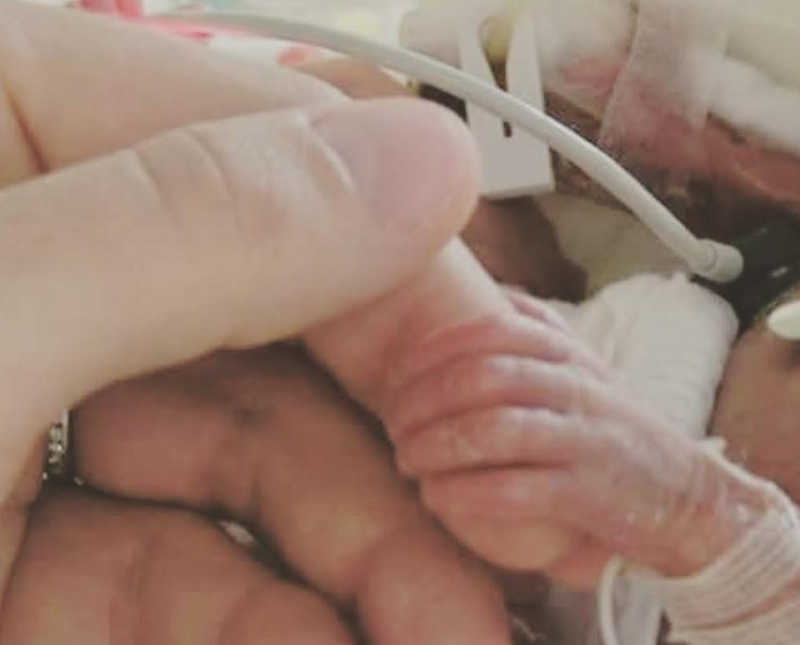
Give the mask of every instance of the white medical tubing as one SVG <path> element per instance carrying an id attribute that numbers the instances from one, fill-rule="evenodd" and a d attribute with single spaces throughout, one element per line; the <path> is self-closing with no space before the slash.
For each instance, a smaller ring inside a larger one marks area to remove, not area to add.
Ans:
<path id="1" fill-rule="evenodd" d="M 743 270 L 743 258 L 737 249 L 711 240 L 699 240 L 662 204 L 620 165 L 598 148 L 540 110 L 451 66 L 414 52 L 386 45 L 326 27 L 258 14 L 216 12 L 200 14 L 172 13 L 162 14 L 156 17 L 168 21 L 242 29 L 250 33 L 309 44 L 346 54 L 396 71 L 434 86 L 494 113 L 543 140 L 552 148 L 573 163 L 627 206 L 662 242 L 687 263 L 693 272 L 716 282 L 728 282 L 736 279 Z"/>

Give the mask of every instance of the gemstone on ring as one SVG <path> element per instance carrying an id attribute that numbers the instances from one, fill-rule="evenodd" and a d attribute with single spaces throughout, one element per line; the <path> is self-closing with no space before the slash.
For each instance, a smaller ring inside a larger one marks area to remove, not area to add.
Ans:
<path id="1" fill-rule="evenodd" d="M 47 456 L 43 476 L 43 480 L 58 479 L 62 479 L 67 476 L 69 468 L 68 458 L 69 444 L 70 418 L 69 411 L 65 410 L 62 414 L 61 419 L 57 422 L 52 424 L 47 431 Z"/>

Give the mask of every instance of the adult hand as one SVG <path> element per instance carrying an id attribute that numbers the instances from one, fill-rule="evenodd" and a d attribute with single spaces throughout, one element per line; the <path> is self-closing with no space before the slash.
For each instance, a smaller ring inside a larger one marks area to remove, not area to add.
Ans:
<path id="1" fill-rule="evenodd" d="M 94 17 L 6 3 L 0 7 L 0 183 L 0 299 L 3 303 L 3 383 L 0 405 L 5 423 L 0 464 L 0 577 L 4 591 L 0 642 L 103 643 L 124 641 L 162 643 L 265 642 L 264 625 L 278 625 L 274 642 L 291 643 L 288 625 L 323 625 L 293 642 L 345 642 L 347 637 L 308 597 L 274 584 L 214 533 L 181 514 L 71 495 L 52 497 L 36 505 L 42 456 L 41 430 L 64 409 L 111 382 L 191 359 L 220 348 L 244 348 L 283 338 L 387 290 L 418 269 L 463 224 L 474 201 L 477 170 L 474 152 L 459 122 L 439 109 L 407 100 L 349 103 L 327 86 L 285 70 L 248 67 L 216 57 L 200 47 Z M 93 562 L 70 570 L 87 594 L 84 600 L 56 584 L 65 565 L 94 551 Z M 154 579 L 141 574 L 166 562 L 176 565 Z M 269 591 L 241 598 L 242 587 Z M 247 112 L 250 116 L 197 124 Z"/>

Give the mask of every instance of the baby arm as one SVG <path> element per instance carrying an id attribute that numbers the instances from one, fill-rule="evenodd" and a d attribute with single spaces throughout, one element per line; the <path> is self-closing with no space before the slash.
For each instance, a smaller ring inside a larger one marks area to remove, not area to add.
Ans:
<path id="1" fill-rule="evenodd" d="M 461 540 L 487 559 L 510 568 L 541 569 L 574 584 L 592 584 L 609 555 L 616 552 L 669 575 L 686 575 L 701 569 L 734 542 L 769 504 L 762 493 L 734 478 L 696 442 L 675 435 L 658 417 L 629 400 L 611 374 L 545 306 L 531 299 L 509 296 L 492 281 L 459 242 L 445 249 L 426 273 L 389 296 L 309 334 L 308 343 L 351 392 L 384 420 L 403 469 L 421 480 L 424 501 Z"/>

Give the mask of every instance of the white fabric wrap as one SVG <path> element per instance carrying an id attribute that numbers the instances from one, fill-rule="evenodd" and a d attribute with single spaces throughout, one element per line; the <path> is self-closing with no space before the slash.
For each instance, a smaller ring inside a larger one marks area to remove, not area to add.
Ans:
<path id="1" fill-rule="evenodd" d="M 730 349 L 738 331 L 738 320 L 728 303 L 709 291 L 693 283 L 684 274 L 678 273 L 671 277 L 649 274 L 640 275 L 607 287 L 590 300 L 577 306 L 560 303 L 553 304 L 576 331 L 614 370 L 634 397 L 659 413 L 675 431 L 697 439 L 704 437 Z"/>

